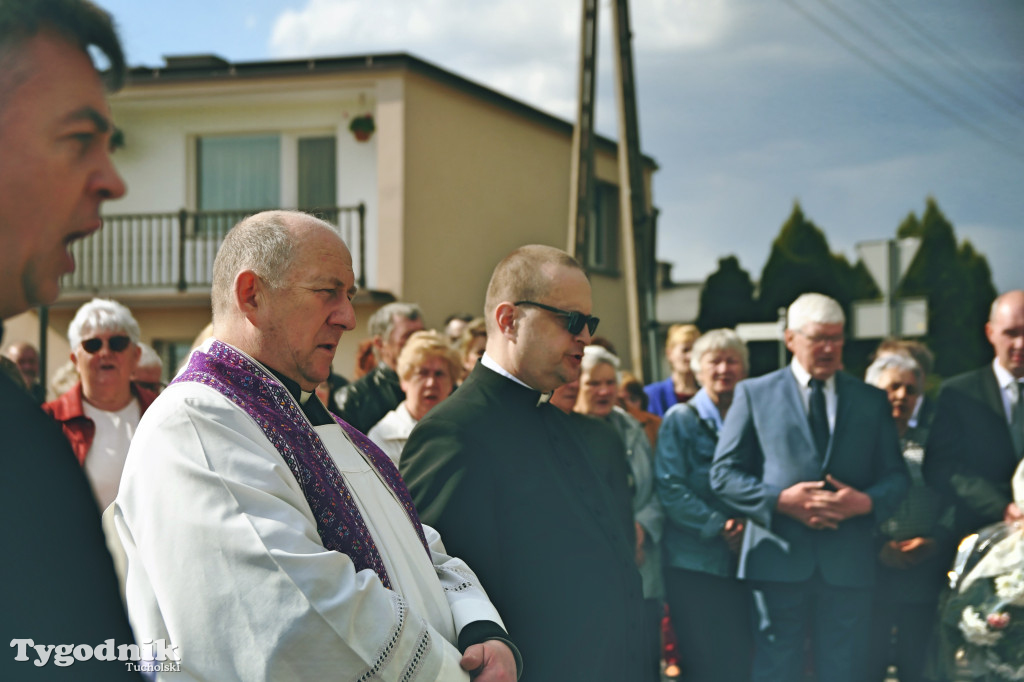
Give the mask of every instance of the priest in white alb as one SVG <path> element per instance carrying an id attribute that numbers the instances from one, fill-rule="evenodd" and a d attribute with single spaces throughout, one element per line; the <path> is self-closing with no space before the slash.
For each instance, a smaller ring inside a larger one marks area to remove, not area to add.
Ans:
<path id="1" fill-rule="evenodd" d="M 473 572 L 461 560 L 447 555 L 436 531 L 422 525 L 396 467 L 363 434 L 328 413 L 313 391 L 328 375 L 341 335 L 356 325 L 351 299 L 355 292 L 351 254 L 332 226 L 301 212 L 272 211 L 251 216 L 230 230 L 215 259 L 212 288 L 214 338 L 192 354 L 186 367 L 145 414 L 133 439 L 113 512 L 117 534 L 127 556 L 126 597 L 138 641 L 162 639 L 176 647 L 181 669 L 168 677 L 223 682 L 235 680 L 467 680 L 512 682 L 522 665 L 499 616 Z"/>

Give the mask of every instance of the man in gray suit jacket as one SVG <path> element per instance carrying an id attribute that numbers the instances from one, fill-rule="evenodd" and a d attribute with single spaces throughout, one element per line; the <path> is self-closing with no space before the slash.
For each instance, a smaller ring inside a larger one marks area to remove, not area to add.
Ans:
<path id="1" fill-rule="evenodd" d="M 1004 293 L 995 300 L 985 330 L 996 356 L 991 364 L 949 379 L 943 384 L 926 450 L 923 471 L 926 481 L 953 503 L 956 509 L 955 529 L 961 537 L 994 522 L 1024 518 L 1021 510 L 1013 500 L 1010 481 L 1024 449 L 1024 400 L 1021 396 L 1024 377 L 1024 291 L 1017 290 Z"/>
<path id="2" fill-rule="evenodd" d="M 866 649 L 875 561 L 873 527 L 893 513 L 910 484 L 885 393 L 838 371 L 841 365 L 845 318 L 839 303 L 821 294 L 804 294 L 790 306 L 785 341 L 795 357 L 790 367 L 739 384 L 721 434 L 710 474 L 712 488 L 726 503 L 782 540 L 762 542 L 746 547 L 746 575 L 754 589 L 756 605 L 754 679 L 767 682 L 802 679 L 805 636 L 810 625 L 817 679 L 838 682 L 860 680 Z"/>

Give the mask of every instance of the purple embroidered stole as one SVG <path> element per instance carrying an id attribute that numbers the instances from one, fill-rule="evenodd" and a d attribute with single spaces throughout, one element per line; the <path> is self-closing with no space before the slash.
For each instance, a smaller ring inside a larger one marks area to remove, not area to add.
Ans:
<path id="1" fill-rule="evenodd" d="M 172 383 L 197 382 L 214 388 L 253 418 L 268 439 L 281 455 L 299 484 L 317 522 L 317 528 L 324 547 L 347 555 L 353 562 L 357 571 L 371 568 L 387 588 L 391 587 L 383 562 L 358 508 L 342 476 L 319 436 L 287 390 L 278 380 L 237 350 L 219 341 L 214 341 L 207 353 L 197 351 L 192 354 L 187 367 Z M 363 434 L 332 414 L 356 447 L 368 460 L 400 501 L 430 558 L 430 554 L 418 515 L 405 484 L 393 462 Z"/>

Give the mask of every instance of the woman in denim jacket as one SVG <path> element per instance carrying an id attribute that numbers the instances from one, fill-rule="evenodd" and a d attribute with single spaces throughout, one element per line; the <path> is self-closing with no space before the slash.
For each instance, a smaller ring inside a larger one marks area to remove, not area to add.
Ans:
<path id="1" fill-rule="evenodd" d="M 690 362 L 702 388 L 690 401 L 673 406 L 665 415 L 658 437 L 655 460 L 656 488 L 665 513 L 663 547 L 666 568 L 664 577 L 671 618 L 679 644 L 683 680 L 700 682 L 743 682 L 749 679 L 752 643 L 751 634 L 750 590 L 736 578 L 737 559 L 744 523 L 710 490 L 709 471 L 723 420 L 731 403 L 735 387 L 748 373 L 748 354 L 745 344 L 732 330 L 720 329 L 705 333 L 695 342 Z"/>

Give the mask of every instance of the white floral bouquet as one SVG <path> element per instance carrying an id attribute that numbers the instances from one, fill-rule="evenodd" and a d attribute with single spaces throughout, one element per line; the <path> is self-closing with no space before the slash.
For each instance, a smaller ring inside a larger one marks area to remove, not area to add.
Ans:
<path id="1" fill-rule="evenodd" d="M 953 570 L 950 574 L 953 591 L 944 605 L 942 621 L 948 638 L 956 646 L 955 657 L 962 670 L 973 676 L 994 675 L 1004 680 L 1024 681 L 1024 527 L 1019 524 L 997 523 L 962 541 Z"/>

